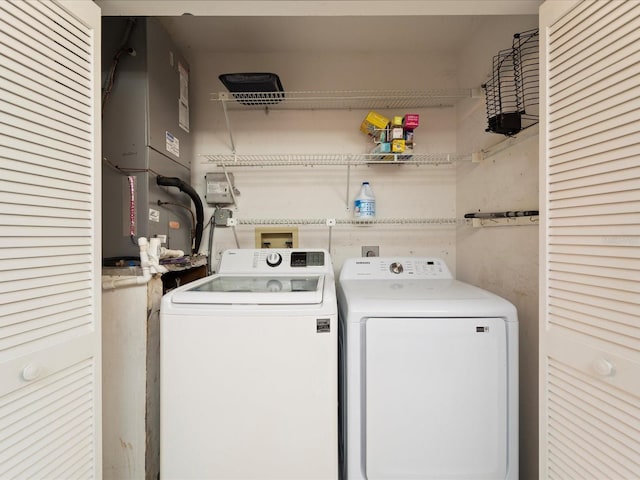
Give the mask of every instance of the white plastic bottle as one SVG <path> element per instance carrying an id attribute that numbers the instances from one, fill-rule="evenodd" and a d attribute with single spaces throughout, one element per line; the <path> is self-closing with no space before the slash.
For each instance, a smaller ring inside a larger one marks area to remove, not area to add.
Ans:
<path id="1" fill-rule="evenodd" d="M 362 183 L 360 192 L 356 197 L 354 203 L 354 217 L 363 219 L 370 218 L 374 218 L 376 213 L 375 197 L 369 183 L 365 181 Z"/>

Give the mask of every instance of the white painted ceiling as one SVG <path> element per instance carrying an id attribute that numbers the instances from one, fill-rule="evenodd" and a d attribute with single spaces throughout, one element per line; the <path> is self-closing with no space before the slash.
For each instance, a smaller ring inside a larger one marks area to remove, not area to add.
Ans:
<path id="1" fill-rule="evenodd" d="M 521 24 L 523 16 L 536 16 L 541 0 L 276 0 L 94 0 L 100 7 L 104 15 L 157 16 L 184 53 L 199 51 L 222 53 L 347 52 L 385 53 L 394 52 L 447 52 L 455 54 L 479 36 L 498 30 L 510 34 L 516 24 Z"/>
<path id="2" fill-rule="evenodd" d="M 516 33 L 515 25 L 531 24 L 523 20 L 524 16 L 536 16 L 541 0 L 260 0 L 93 0 L 102 8 L 103 15 L 157 16 L 184 52 L 206 51 L 219 53 L 344 52 L 448 52 L 455 54 L 479 36 L 498 31 Z"/>
<path id="3" fill-rule="evenodd" d="M 510 16 L 459 16 L 435 16 L 353 17 L 349 16 L 313 17 L 205 17 L 201 16 L 159 17 L 162 23 L 183 50 L 215 52 L 219 53 L 318 52 L 374 52 L 389 53 L 434 51 L 456 53 L 479 33 L 492 25 L 508 26 Z"/>

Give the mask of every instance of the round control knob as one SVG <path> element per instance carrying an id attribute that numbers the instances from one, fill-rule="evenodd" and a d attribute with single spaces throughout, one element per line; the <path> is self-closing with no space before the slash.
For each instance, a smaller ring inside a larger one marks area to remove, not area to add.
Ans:
<path id="1" fill-rule="evenodd" d="M 267 290 L 270 292 L 281 292 L 283 287 L 281 282 L 278 280 L 274 279 L 270 279 L 267 283 Z"/>
<path id="2" fill-rule="evenodd" d="M 267 255 L 266 260 L 267 265 L 271 267 L 275 267 L 281 264 L 282 260 L 282 256 L 278 253 L 276 252 L 272 252 Z"/>
<path id="3" fill-rule="evenodd" d="M 395 274 L 399 274 L 403 272 L 404 269 L 403 268 L 402 264 L 397 262 L 395 262 L 391 264 L 389 268 L 391 272 Z"/>

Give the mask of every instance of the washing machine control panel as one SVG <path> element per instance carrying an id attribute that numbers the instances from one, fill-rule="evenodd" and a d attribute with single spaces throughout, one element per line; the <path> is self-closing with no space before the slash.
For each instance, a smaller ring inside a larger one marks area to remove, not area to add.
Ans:
<path id="1" fill-rule="evenodd" d="M 300 249 L 237 249 L 228 250 L 223 253 L 219 268 L 217 273 L 258 273 L 262 272 L 295 273 L 309 272 L 324 273 L 333 273 L 333 267 L 327 251 L 319 249 L 304 250 Z"/>
<path id="2" fill-rule="evenodd" d="M 400 278 L 411 279 L 409 278 L 434 279 L 451 279 L 453 278 L 446 264 L 442 259 L 436 258 L 414 257 L 387 258 L 381 257 L 365 257 L 346 260 L 342 268 L 341 279 L 357 278 L 362 279 L 366 278 L 375 279 Z"/>

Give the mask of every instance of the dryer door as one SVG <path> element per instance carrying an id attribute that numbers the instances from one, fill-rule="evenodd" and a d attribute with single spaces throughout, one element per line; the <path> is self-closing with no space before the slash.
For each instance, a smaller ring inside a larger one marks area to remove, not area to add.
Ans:
<path id="1" fill-rule="evenodd" d="M 500 318 L 371 318 L 366 321 L 366 393 L 363 408 L 366 418 L 366 474 L 368 480 L 389 479 L 504 479 L 507 469 L 507 336 L 505 322 Z"/>

